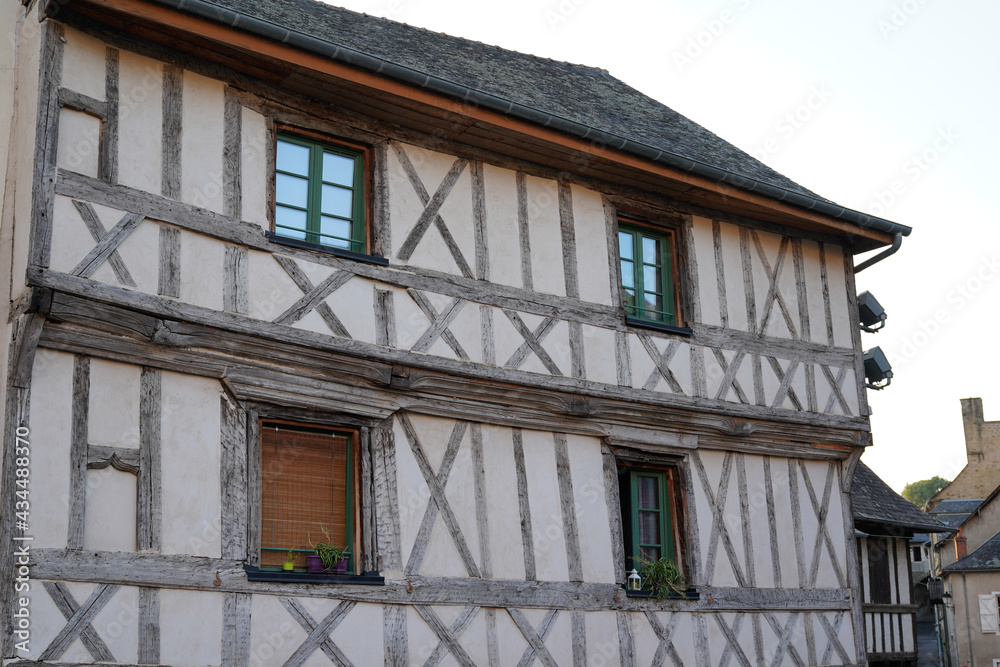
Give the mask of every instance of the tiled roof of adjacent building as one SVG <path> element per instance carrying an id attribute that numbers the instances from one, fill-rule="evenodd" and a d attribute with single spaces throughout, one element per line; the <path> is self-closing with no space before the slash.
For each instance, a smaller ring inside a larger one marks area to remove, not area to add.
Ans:
<path id="1" fill-rule="evenodd" d="M 978 509 L 983 502 L 983 499 L 957 499 L 942 501 L 927 513 L 942 523 L 950 527 L 956 527 L 960 525 L 973 513 Z"/>
<path id="2" fill-rule="evenodd" d="M 971 571 L 987 571 L 1000 570 L 1000 532 L 985 543 L 977 550 L 944 569 L 945 572 Z"/>
<path id="3" fill-rule="evenodd" d="M 854 519 L 856 523 L 861 521 L 895 526 L 928 532 L 947 531 L 947 527 L 906 500 L 894 491 L 869 468 L 863 463 L 858 463 L 851 493 Z"/>
<path id="4" fill-rule="evenodd" d="M 887 233 L 908 235 L 911 228 L 841 207 L 800 186 L 681 114 L 627 85 L 604 70 L 524 54 L 308 0 L 154 0 L 158 2 L 306 48 L 329 57 L 505 113 L 650 159 L 663 162 L 710 178 Z"/>

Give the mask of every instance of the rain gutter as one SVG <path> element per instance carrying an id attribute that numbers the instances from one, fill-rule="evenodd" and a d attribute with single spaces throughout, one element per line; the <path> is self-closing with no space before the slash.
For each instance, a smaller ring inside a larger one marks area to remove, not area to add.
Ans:
<path id="1" fill-rule="evenodd" d="M 201 0 L 152 0 L 153 2 L 252 33 L 377 74 L 545 127 L 551 128 L 581 139 L 590 140 L 676 169 L 825 215 L 862 227 L 893 235 L 901 241 L 901 236 L 908 236 L 912 228 L 837 205 L 831 202 L 747 177 L 674 153 L 637 142 L 486 93 L 325 40 L 283 27 L 275 23 Z M 69 4 L 70 0 L 49 0 L 42 9 L 46 15 L 54 15 L 62 5 Z"/>

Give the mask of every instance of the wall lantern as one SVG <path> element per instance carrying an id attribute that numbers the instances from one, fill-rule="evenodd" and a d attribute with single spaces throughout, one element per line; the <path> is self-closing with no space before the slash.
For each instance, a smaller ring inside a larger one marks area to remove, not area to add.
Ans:
<path id="1" fill-rule="evenodd" d="M 891 382 L 893 375 L 889 362 L 880 347 L 874 347 L 864 353 L 863 359 L 866 382 L 865 386 L 871 389 L 880 390 L 888 386 Z"/>
<path id="2" fill-rule="evenodd" d="M 858 304 L 861 323 L 861 329 L 866 332 L 875 333 L 884 327 L 887 315 L 884 309 L 870 292 L 866 291 L 858 295 Z"/>
<path id="3" fill-rule="evenodd" d="M 636 569 L 633 569 L 628 577 L 628 590 L 636 591 L 641 590 L 641 579 Z"/>

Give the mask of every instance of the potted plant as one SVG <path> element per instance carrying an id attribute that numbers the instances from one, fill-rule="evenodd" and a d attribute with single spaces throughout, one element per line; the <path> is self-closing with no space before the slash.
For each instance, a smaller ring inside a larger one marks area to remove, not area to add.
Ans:
<path id="1" fill-rule="evenodd" d="M 688 586 L 684 575 L 679 569 L 673 560 L 669 558 L 661 558 L 655 561 L 648 561 L 637 557 L 636 561 L 642 563 L 640 573 L 642 580 L 642 588 L 651 592 L 658 598 L 668 598 L 673 593 L 685 598 Z"/>
<path id="2" fill-rule="evenodd" d="M 282 569 L 285 571 L 290 571 L 294 570 L 294 562 L 297 556 L 296 552 L 294 547 L 288 550 Z"/>
<path id="3" fill-rule="evenodd" d="M 345 549 L 333 546 L 330 542 L 331 538 L 324 526 L 323 531 L 327 541 L 313 544 L 314 554 L 307 555 L 307 565 L 309 573 L 316 573 L 331 572 L 335 574 L 346 574 L 348 559 Z"/>

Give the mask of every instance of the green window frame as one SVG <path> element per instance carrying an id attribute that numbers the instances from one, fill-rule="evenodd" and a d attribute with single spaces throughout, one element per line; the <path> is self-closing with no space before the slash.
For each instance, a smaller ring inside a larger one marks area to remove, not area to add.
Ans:
<path id="1" fill-rule="evenodd" d="M 325 246 L 361 253 L 366 253 L 365 170 L 365 151 L 310 139 L 280 131 L 277 137 L 275 167 L 275 206 L 274 227 L 276 235 Z"/>
<path id="2" fill-rule="evenodd" d="M 672 231 L 656 230 L 620 222 L 618 232 L 619 254 L 623 299 L 627 316 L 642 320 L 674 326 L 679 326 L 677 311 L 674 278 L 674 235 Z"/>
<path id="3" fill-rule="evenodd" d="M 663 557 L 669 558 L 680 565 L 675 549 L 673 513 L 670 475 L 666 471 L 646 469 L 625 469 L 620 471 L 620 488 L 622 498 L 626 553 L 626 570 L 642 568 L 640 560 L 655 561 Z"/>

